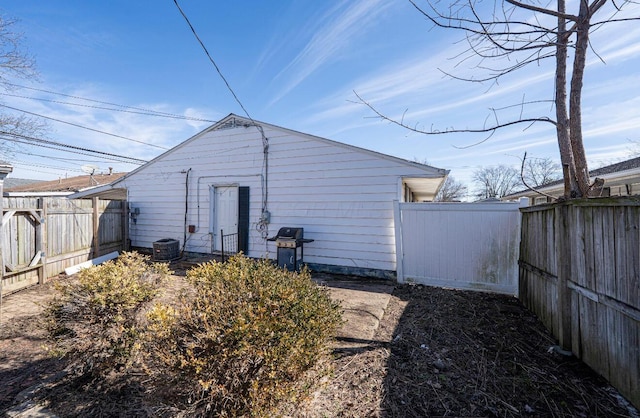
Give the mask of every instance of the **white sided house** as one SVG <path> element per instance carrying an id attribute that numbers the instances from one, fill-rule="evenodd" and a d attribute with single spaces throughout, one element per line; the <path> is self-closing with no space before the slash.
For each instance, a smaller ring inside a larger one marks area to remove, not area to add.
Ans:
<path id="1" fill-rule="evenodd" d="M 407 202 L 432 201 L 448 171 L 230 114 L 220 121 L 101 190 L 106 195 L 125 189 L 131 214 L 129 233 L 132 247 L 152 248 L 154 242 L 167 238 L 179 240 L 181 249 L 189 253 L 214 253 L 220 250 L 220 234 L 239 233 L 239 250 L 251 257 L 276 258 L 276 244 L 266 239 L 275 235 L 281 227 L 304 227 L 304 237 L 314 241 L 304 244 L 304 263 L 314 270 L 393 278 L 397 269 L 394 218 L 394 201 Z"/>

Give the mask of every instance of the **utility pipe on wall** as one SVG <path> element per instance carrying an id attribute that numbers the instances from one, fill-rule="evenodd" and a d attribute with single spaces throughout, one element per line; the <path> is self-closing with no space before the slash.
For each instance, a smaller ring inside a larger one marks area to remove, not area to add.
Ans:
<path id="1" fill-rule="evenodd" d="M 187 227 L 188 229 L 187 223 L 188 207 L 189 185 L 189 175 L 192 169 L 192 167 L 185 171 L 184 169 L 181 173 L 186 173 L 185 184 L 185 210 L 184 214 L 183 237 L 183 244 L 181 252 L 183 254 L 186 247 L 187 237 Z"/>

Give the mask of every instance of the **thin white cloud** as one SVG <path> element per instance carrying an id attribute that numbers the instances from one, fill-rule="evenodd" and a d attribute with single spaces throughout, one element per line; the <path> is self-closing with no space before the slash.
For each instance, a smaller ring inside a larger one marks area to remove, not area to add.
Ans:
<path id="1" fill-rule="evenodd" d="M 286 79 L 287 81 L 270 103 L 270 105 L 280 100 L 319 68 L 345 50 L 350 46 L 355 38 L 370 28 L 383 13 L 393 3 L 389 1 L 377 0 L 361 0 L 356 2 L 344 2 L 346 9 L 334 8 L 319 20 L 327 23 L 314 34 L 306 45 L 286 67 L 282 69 L 275 79 Z"/>
<path id="2" fill-rule="evenodd" d="M 47 123 L 50 128 L 44 137 L 54 141 L 79 147 L 146 160 L 152 159 L 166 150 L 163 149 L 69 125 L 74 124 L 159 146 L 167 149 L 180 143 L 211 123 L 202 121 L 191 121 L 173 118 L 156 117 L 133 113 L 108 111 L 91 107 L 83 107 L 19 98 L 14 98 L 5 101 L 10 106 L 70 123 L 64 124 L 49 119 Z M 93 163 L 98 161 L 99 171 L 106 171 L 108 167 L 113 167 L 117 171 L 129 171 L 137 166 L 111 160 L 106 157 L 86 155 L 77 150 L 69 153 L 20 144 L 17 156 L 23 155 L 23 159 L 32 154 L 44 154 L 49 156 L 56 166 L 67 167 L 67 171 L 74 173 L 83 163 L 83 158 Z M 193 108 L 182 109 L 163 103 L 128 103 L 132 106 L 172 114 L 200 118 L 220 115 L 219 113 Z M 60 87 L 50 89 L 79 97 L 97 98 L 106 102 L 118 102 L 99 88 L 92 86 L 85 86 L 78 88 L 67 89 Z M 31 92 L 29 96 L 60 100 L 61 97 Z M 68 98 L 61 101 L 81 103 L 88 103 Z M 66 170 L 62 169 L 59 175 L 63 176 Z"/>
<path id="3" fill-rule="evenodd" d="M 527 73 L 526 77 L 511 77 L 499 85 L 489 89 L 485 86 L 450 79 L 438 69 L 457 51 L 450 49 L 434 55 L 425 50 L 416 55 L 427 58 L 418 60 L 412 58 L 388 67 L 378 73 L 356 82 L 349 88 L 343 88 L 319 102 L 320 109 L 308 121 L 315 122 L 362 113 L 364 106 L 355 104 L 356 98 L 353 91 L 369 103 L 382 111 L 390 112 L 389 116 L 395 119 L 403 118 L 414 120 L 437 114 L 445 114 L 454 115 L 457 109 L 462 109 L 483 102 L 500 107 L 500 97 L 505 96 L 512 100 L 513 94 L 529 90 L 536 84 L 546 82 L 552 83 L 553 73 L 547 69 L 537 67 Z M 410 110 L 404 114 L 400 113 L 406 110 Z"/>
<path id="4" fill-rule="evenodd" d="M 317 110 L 307 121 L 311 123 L 360 116 L 368 112 L 351 102 L 358 99 L 352 94 L 354 90 L 365 100 L 393 119 L 422 120 L 430 116 L 445 121 L 457 112 L 475 106 L 474 112 L 480 119 L 489 113 L 488 106 L 495 107 L 511 105 L 520 100 L 549 100 L 553 98 L 554 69 L 550 60 L 544 61 L 538 65 L 533 64 L 507 77 L 502 77 L 498 86 L 484 90 L 488 87 L 448 79 L 438 68 L 457 66 L 457 61 L 451 57 L 461 56 L 465 48 L 465 43 L 454 43 L 453 38 L 439 42 L 443 45 L 450 44 L 450 48 L 440 48 L 437 54 L 427 50 L 412 54 L 410 58 L 387 67 L 375 74 L 369 74 L 364 78 L 342 87 L 315 105 Z M 640 27 L 626 25 L 630 30 L 620 33 L 620 25 L 612 23 L 597 31 L 594 41 L 606 45 L 598 52 L 608 63 L 637 57 L 640 53 Z M 458 66 L 453 70 L 444 69 L 462 78 L 471 78 L 478 68 Z M 554 111 L 550 104 L 524 110 L 542 110 L 544 115 Z M 600 59 L 591 52 L 588 66 L 599 63 Z M 594 85 L 590 85 L 584 90 L 590 89 Z M 416 56 L 425 58 L 416 60 Z"/>

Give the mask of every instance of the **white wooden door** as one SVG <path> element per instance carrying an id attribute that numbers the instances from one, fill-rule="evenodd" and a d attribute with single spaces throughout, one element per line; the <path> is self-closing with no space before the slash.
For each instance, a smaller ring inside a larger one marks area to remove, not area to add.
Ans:
<path id="1" fill-rule="evenodd" d="M 211 188 L 211 197 L 212 207 L 210 224 L 212 229 L 211 231 L 213 239 L 212 250 L 221 250 L 221 229 L 225 235 L 236 233 L 238 232 L 238 186 L 215 186 Z"/>

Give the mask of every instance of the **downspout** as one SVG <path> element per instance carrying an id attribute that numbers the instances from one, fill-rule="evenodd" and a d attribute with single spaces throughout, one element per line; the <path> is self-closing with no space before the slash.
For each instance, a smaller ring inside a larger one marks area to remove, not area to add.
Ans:
<path id="1" fill-rule="evenodd" d="M 262 197 L 261 217 L 257 223 L 256 228 L 265 242 L 266 251 L 268 251 L 268 243 L 266 240 L 268 236 L 268 225 L 270 222 L 270 215 L 268 211 L 268 153 L 269 143 L 262 127 L 254 122 L 254 125 L 244 125 L 246 127 L 255 126 L 260 131 L 263 148 L 263 171 L 259 174 L 220 175 L 210 175 L 197 177 L 196 188 L 197 215 L 196 226 L 196 232 L 199 232 L 201 221 L 201 209 L 200 192 L 202 179 L 221 179 L 232 178 L 255 177 L 260 177 Z"/>
<path id="2" fill-rule="evenodd" d="M 183 245 L 181 251 L 181 256 L 182 256 L 186 247 L 187 237 L 187 222 L 188 208 L 189 186 L 189 175 L 192 168 L 187 169 L 189 170 L 184 170 L 180 173 L 186 173 L 185 184 L 185 209 L 184 214 L 183 237 Z"/>
<path id="3" fill-rule="evenodd" d="M 260 232 L 261 236 L 265 243 L 265 252 L 268 252 L 268 244 L 267 240 L 269 232 L 268 230 L 268 226 L 270 222 L 270 214 L 268 210 L 268 185 L 269 163 L 268 155 L 269 145 L 268 139 L 265 134 L 262 125 L 255 125 L 260 132 L 263 146 L 263 166 L 264 172 L 262 180 L 262 195 L 263 199 L 262 201 L 261 216 L 256 228 Z"/>

